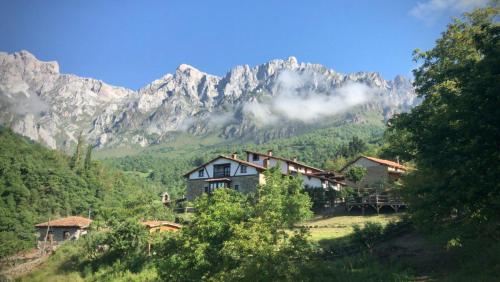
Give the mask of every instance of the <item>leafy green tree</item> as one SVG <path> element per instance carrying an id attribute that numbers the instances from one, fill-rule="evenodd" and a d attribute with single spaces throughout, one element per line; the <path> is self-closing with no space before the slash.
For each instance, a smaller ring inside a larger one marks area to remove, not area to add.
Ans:
<path id="1" fill-rule="evenodd" d="M 227 189 L 218 189 L 211 196 L 205 195 L 198 198 L 195 203 L 196 211 L 192 224 L 183 228 L 178 234 L 169 234 L 157 252 L 157 269 L 161 279 L 173 281 L 191 281 L 208 280 L 215 281 L 256 280 L 263 281 L 294 280 L 299 274 L 302 264 L 308 262 L 311 246 L 306 239 L 307 234 L 304 229 L 289 234 L 285 231 L 286 227 L 310 215 L 310 204 L 308 196 L 300 191 L 300 181 L 282 176 L 276 168 L 266 174 L 266 184 L 258 187 L 257 195 L 249 196 Z"/>
<path id="2" fill-rule="evenodd" d="M 359 166 L 355 165 L 357 166 L 353 166 L 346 172 L 345 177 L 349 180 L 353 182 L 357 185 L 363 180 L 367 172 L 366 168 Z"/>
<path id="3" fill-rule="evenodd" d="M 324 165 L 322 166 L 327 170 L 338 171 L 342 169 L 348 162 L 346 158 L 343 156 L 339 156 L 334 159 L 325 161 Z"/>
<path id="4" fill-rule="evenodd" d="M 470 227 L 476 236 L 491 236 L 499 238 L 500 208 L 500 183 L 498 179 L 500 172 L 500 116 L 499 112 L 500 98 L 500 26 L 498 22 L 499 9 L 495 7 L 476 10 L 460 19 L 455 19 L 436 42 L 436 46 L 427 52 L 415 51 L 415 60 L 421 63 L 420 67 L 414 71 L 416 89 L 423 102 L 409 113 L 400 114 L 390 121 L 386 139 L 389 144 L 385 154 L 397 155 L 402 159 L 415 162 L 417 169 L 406 178 L 406 197 L 409 202 L 412 215 L 422 228 L 444 228 L 456 225 L 461 227 L 461 232 Z"/>
<path id="5" fill-rule="evenodd" d="M 136 254 L 146 253 L 146 250 L 148 234 L 147 228 L 139 224 L 137 220 L 132 218 L 133 219 L 119 220 L 113 220 L 108 223 L 111 230 L 107 235 L 106 242 L 109 244 L 110 250 L 120 257 L 125 257 Z"/>
<path id="6" fill-rule="evenodd" d="M 82 165 L 82 161 L 84 152 L 83 153 L 84 141 L 83 134 L 80 132 L 74 154 L 73 155 L 71 159 L 70 167 L 75 170 L 79 170 L 80 169 Z"/>
<path id="7" fill-rule="evenodd" d="M 84 168 L 86 172 L 90 171 L 92 164 L 92 145 L 89 144 L 87 147 L 86 152 L 84 164 Z"/>

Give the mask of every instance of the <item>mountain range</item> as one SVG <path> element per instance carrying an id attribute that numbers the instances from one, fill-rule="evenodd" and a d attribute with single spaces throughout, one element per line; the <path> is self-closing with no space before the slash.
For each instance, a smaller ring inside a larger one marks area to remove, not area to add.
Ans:
<path id="1" fill-rule="evenodd" d="M 253 67 L 246 65 L 234 67 L 222 77 L 206 73 L 186 64 L 179 65 L 174 74 L 168 74 L 137 90 L 109 85 L 100 80 L 59 73 L 58 62 L 42 62 L 26 50 L 10 54 L 0 51 L 0 123 L 21 134 L 52 148 L 69 149 L 76 141 L 81 132 L 90 143 L 100 148 L 135 145 L 144 147 L 170 141 L 180 132 L 193 135 L 214 134 L 226 139 L 253 140 L 257 142 L 296 135 L 314 128 L 332 126 L 332 122 L 361 123 L 369 115 L 385 121 L 395 113 L 408 110 L 420 102 L 410 81 L 402 76 L 397 76 L 392 80 L 385 80 L 376 72 L 339 73 L 319 64 L 299 63 L 295 57 L 282 60 L 275 60 Z"/>

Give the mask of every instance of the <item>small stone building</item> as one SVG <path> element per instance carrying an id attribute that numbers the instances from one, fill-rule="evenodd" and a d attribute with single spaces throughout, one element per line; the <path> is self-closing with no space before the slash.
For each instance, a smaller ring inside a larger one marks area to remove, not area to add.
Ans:
<path id="1" fill-rule="evenodd" d="M 365 156 L 361 156 L 349 163 L 339 171 L 344 174 L 352 167 L 357 166 L 364 167 L 366 170 L 366 174 L 360 183 L 357 184 L 357 185 L 347 180 L 346 181 L 349 186 L 364 188 L 378 188 L 382 185 L 396 181 L 401 177 L 401 175 L 407 171 L 407 168 L 397 162 Z"/>
<path id="2" fill-rule="evenodd" d="M 173 231 L 177 231 L 181 229 L 182 225 L 168 221 L 164 221 L 153 220 L 149 221 L 143 221 L 140 223 L 148 228 L 150 233 L 156 232 Z"/>
<path id="3" fill-rule="evenodd" d="M 67 240 L 77 240 L 81 236 L 87 233 L 88 228 L 92 221 L 90 219 L 78 216 L 72 216 L 68 217 L 62 218 L 41 223 L 35 225 L 38 233 L 38 248 L 54 247 Z"/>

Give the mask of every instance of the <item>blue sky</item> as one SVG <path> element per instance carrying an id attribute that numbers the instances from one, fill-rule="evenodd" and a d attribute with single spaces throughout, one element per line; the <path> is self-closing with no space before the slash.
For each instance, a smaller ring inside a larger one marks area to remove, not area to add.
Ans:
<path id="1" fill-rule="evenodd" d="M 414 48 L 429 49 L 444 29 L 450 17 L 470 8 L 483 5 L 486 0 L 432 0 L 412 1 L 408 0 L 354 1 L 114 1 L 50 1 L 0 0 L 0 51 L 13 52 L 26 49 L 42 60 L 55 60 L 59 62 L 61 72 L 100 79 L 112 84 L 136 89 L 167 73 L 173 73 L 179 64 L 186 63 L 211 74 L 224 75 L 231 67 L 242 64 L 257 65 L 272 59 L 296 56 L 300 62 L 319 63 L 340 72 L 377 71 L 390 80 L 397 74 L 409 76 L 414 65 L 411 54 Z"/>

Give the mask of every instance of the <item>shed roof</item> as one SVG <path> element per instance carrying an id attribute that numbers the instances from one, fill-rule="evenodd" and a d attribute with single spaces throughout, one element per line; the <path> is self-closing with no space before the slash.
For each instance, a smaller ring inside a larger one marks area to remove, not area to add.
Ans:
<path id="1" fill-rule="evenodd" d="M 37 227 L 48 227 L 46 226 L 55 227 L 76 227 L 85 228 L 89 226 L 91 224 L 92 220 L 90 219 L 78 216 L 70 216 L 68 217 L 62 218 L 41 223 L 34 225 Z"/>
<path id="2" fill-rule="evenodd" d="M 141 224 L 148 227 L 149 228 L 153 228 L 161 226 L 168 226 L 176 228 L 181 228 L 182 226 L 182 225 L 172 222 L 168 221 L 150 220 L 148 221 L 142 221 Z"/>

